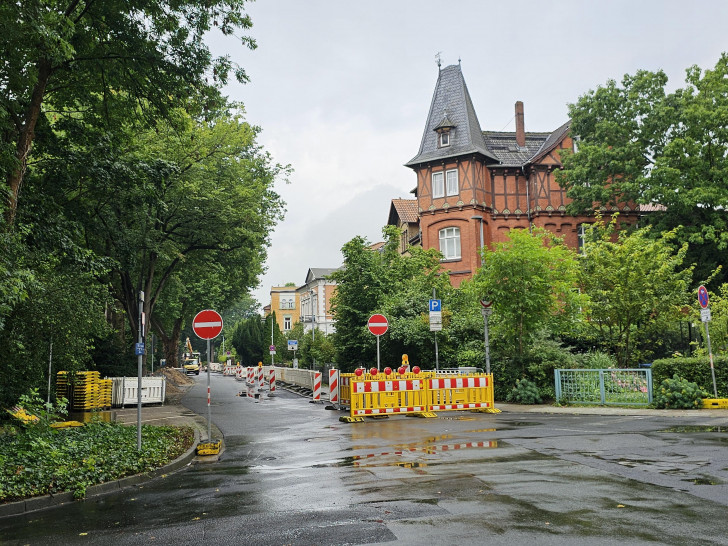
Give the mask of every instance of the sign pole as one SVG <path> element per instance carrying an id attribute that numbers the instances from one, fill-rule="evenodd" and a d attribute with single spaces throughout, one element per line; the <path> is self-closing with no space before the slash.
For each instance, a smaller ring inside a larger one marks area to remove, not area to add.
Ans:
<path id="1" fill-rule="evenodd" d="M 714 368 L 714 364 L 710 338 L 709 334 L 709 330 L 708 321 L 705 321 L 705 326 L 707 346 L 709 354 L 710 365 L 711 371 L 714 390 L 714 397 L 718 399 L 717 391 L 716 380 Z"/>
<path id="2" fill-rule="evenodd" d="M 142 383 L 143 349 L 143 317 L 144 291 L 139 291 L 138 312 L 138 348 L 137 352 L 138 368 L 137 408 L 137 448 L 140 452 L 142 448 L 141 420 L 142 416 Z"/>
<path id="3" fill-rule="evenodd" d="M 705 286 L 701 285 L 698 289 L 698 301 L 701 307 L 701 319 L 705 325 L 706 339 L 709 356 L 715 398 L 718 398 L 713 358 L 709 333 L 709 328 L 708 323 L 711 319 L 711 315 L 709 305 L 709 295 Z"/>
<path id="4" fill-rule="evenodd" d="M 207 368 L 207 434 L 208 442 L 212 442 L 211 431 L 211 402 L 210 395 L 211 391 L 210 386 L 210 374 L 211 352 L 211 342 L 209 338 L 207 341 L 207 355 L 208 359 Z"/>
<path id="5" fill-rule="evenodd" d="M 378 373 L 380 370 L 380 335 L 378 335 L 376 336 L 377 342 L 377 367 Z"/>
<path id="6" fill-rule="evenodd" d="M 434 331 L 434 343 L 435 353 L 436 371 L 439 371 L 439 355 L 437 337 L 437 331 Z M 433 286 L 433 300 L 436 299 L 436 290 Z"/>
<path id="7" fill-rule="evenodd" d="M 210 385 L 212 353 L 211 348 L 211 340 L 217 337 L 222 332 L 223 326 L 223 321 L 221 315 L 214 310 L 208 309 L 199 312 L 195 317 L 192 324 L 194 333 L 200 338 L 207 340 L 207 430 L 208 442 L 212 442 L 211 429 L 211 389 Z"/>

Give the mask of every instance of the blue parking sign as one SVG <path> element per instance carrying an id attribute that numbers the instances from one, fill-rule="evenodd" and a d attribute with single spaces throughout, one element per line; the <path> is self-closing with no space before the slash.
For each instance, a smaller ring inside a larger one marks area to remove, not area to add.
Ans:
<path id="1" fill-rule="evenodd" d="M 430 299 L 429 302 L 429 311 L 433 311 L 437 312 L 442 310 L 441 307 L 441 300 L 439 299 Z"/>

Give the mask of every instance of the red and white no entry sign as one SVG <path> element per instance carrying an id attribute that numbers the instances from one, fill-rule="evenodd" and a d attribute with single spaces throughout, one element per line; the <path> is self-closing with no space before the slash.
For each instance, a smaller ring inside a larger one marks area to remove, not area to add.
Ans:
<path id="1" fill-rule="evenodd" d="M 195 317 L 193 321 L 193 328 L 194 332 L 199 338 L 207 340 L 213 339 L 221 333 L 223 326 L 222 316 L 214 310 L 207 309 L 199 312 Z"/>
<path id="2" fill-rule="evenodd" d="M 382 335 L 387 332 L 388 328 L 388 322 L 385 316 L 380 314 L 372 315 L 368 321 L 368 328 L 371 333 L 377 336 Z"/>

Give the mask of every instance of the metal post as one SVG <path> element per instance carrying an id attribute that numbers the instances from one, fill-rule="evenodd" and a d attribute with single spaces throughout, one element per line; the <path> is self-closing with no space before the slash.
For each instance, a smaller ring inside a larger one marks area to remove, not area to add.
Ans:
<path id="1" fill-rule="evenodd" d="M 376 335 L 377 343 L 377 370 L 379 373 L 380 369 L 380 335 Z"/>
<path id="2" fill-rule="evenodd" d="M 717 392 L 716 380 L 714 368 L 714 364 L 710 338 L 709 333 L 708 321 L 704 321 L 705 326 L 707 346 L 709 354 L 710 365 L 714 390 L 714 396 L 717 400 L 718 397 Z"/>
<path id="3" fill-rule="evenodd" d="M 48 383 L 47 400 L 47 404 L 50 404 L 51 383 L 52 365 L 52 351 L 53 343 L 52 336 L 50 341 L 49 356 L 49 362 Z"/>
<path id="4" fill-rule="evenodd" d="M 274 325 L 273 314 L 271 314 L 271 346 L 274 346 Z M 271 366 L 274 366 L 274 353 L 273 355 L 271 350 Z"/>
<path id="5" fill-rule="evenodd" d="M 484 334 L 485 354 L 486 374 L 490 374 L 490 362 L 489 339 L 489 316 L 493 310 L 489 308 L 483 308 L 482 313 L 484 320 Z"/>
<path id="6" fill-rule="evenodd" d="M 138 354 L 138 374 L 137 405 L 137 447 L 138 451 L 141 451 L 142 445 L 141 424 L 142 410 L 142 376 L 143 354 Z M 138 312 L 138 343 L 143 345 L 144 336 L 142 320 L 143 315 L 144 291 L 139 291 Z"/>
<path id="7" fill-rule="evenodd" d="M 314 292 L 312 288 L 310 291 L 311 296 L 310 299 L 312 315 L 312 344 L 311 348 L 312 352 L 311 356 L 312 360 L 312 369 L 316 369 L 316 364 L 315 357 L 313 353 L 315 342 L 315 334 L 316 324 L 314 306 L 313 298 Z"/>
<path id="8" fill-rule="evenodd" d="M 439 355 L 437 337 L 437 333 L 435 330 L 434 334 L 435 354 L 436 371 L 439 371 Z M 433 299 L 437 299 L 436 296 L 436 290 L 433 286 Z"/>
<path id="9" fill-rule="evenodd" d="M 207 356 L 208 360 L 207 369 L 207 436 L 208 442 L 212 442 L 211 431 L 211 411 L 210 388 L 210 374 L 211 352 L 211 342 L 209 338 L 207 341 Z"/>

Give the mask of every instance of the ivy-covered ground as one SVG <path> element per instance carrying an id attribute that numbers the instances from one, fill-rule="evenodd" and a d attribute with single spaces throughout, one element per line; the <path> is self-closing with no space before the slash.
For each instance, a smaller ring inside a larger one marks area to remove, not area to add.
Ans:
<path id="1" fill-rule="evenodd" d="M 187 427 L 142 426 L 142 451 L 137 451 L 137 428 L 113 423 L 90 423 L 82 427 L 54 429 L 41 423 L 8 424 L 0 428 L 0 503 L 10 502 L 45 494 L 71 491 L 76 499 L 85 497 L 86 489 L 90 486 L 158 468 L 182 455 L 194 444 L 194 430 Z"/>

